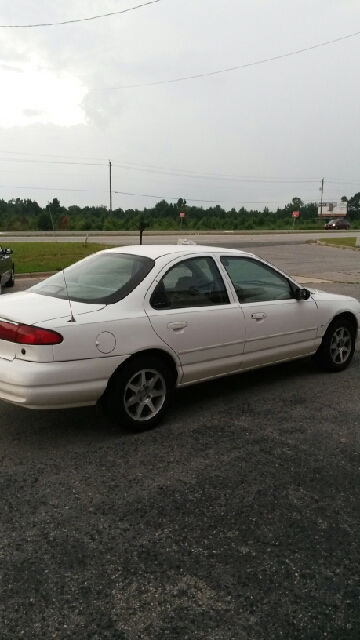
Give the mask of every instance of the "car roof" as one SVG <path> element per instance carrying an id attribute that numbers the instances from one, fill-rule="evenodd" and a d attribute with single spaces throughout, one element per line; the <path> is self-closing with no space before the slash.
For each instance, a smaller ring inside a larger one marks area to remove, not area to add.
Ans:
<path id="1" fill-rule="evenodd" d="M 181 255 L 189 255 L 203 253 L 217 253 L 228 254 L 238 253 L 243 255 L 245 252 L 235 249 L 227 249 L 220 247 L 216 247 L 201 245 L 151 245 L 145 244 L 147 245 L 131 245 L 111 248 L 104 251 L 114 253 L 123 253 L 148 257 L 154 259 L 167 255 L 172 255 L 176 254 Z"/>

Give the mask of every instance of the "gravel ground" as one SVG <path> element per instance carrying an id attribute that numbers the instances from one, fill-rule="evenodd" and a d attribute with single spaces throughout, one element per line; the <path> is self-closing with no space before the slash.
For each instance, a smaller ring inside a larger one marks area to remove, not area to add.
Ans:
<path id="1" fill-rule="evenodd" d="M 16 407 L 1 411 L 1 541 L 0 552 L 2 575 L 1 640 L 28 639 L 191 639 L 358 639 L 360 635 L 360 545 L 359 398 L 360 362 L 358 351 L 351 367 L 340 375 L 319 374 L 308 359 L 179 391 L 172 413 L 159 429 L 135 436 L 123 434 L 90 408 L 57 412 L 27 412 Z"/>
<path id="2" fill-rule="evenodd" d="M 308 359 L 181 390 L 177 393 L 174 408 L 161 427 L 149 433 L 131 435 L 123 433 L 93 408 L 60 411 L 32 412 L 0 403 L 1 518 L 0 523 L 0 640 L 159 640 L 168 639 L 211 640 L 359 640 L 360 636 L 360 393 L 360 359 L 359 346 L 351 366 L 339 375 L 320 374 Z M 317 287 L 358 297 L 359 284 L 322 284 Z"/>

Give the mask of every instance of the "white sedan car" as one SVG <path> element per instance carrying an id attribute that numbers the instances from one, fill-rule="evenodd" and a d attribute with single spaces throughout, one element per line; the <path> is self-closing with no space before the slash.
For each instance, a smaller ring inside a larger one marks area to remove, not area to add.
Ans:
<path id="1" fill-rule="evenodd" d="M 169 406 L 175 388 L 255 368 L 312 355 L 323 369 L 334 372 L 344 370 L 353 357 L 360 316 L 360 303 L 354 298 L 305 289 L 275 267 L 252 254 L 214 247 L 174 245 L 166 246 L 147 245 L 114 248 L 92 255 L 24 292 L 0 298 L 0 399 L 34 409 L 75 407 L 94 404 L 101 400 L 114 419 L 128 428 L 143 429 L 152 427 L 162 418 Z"/>

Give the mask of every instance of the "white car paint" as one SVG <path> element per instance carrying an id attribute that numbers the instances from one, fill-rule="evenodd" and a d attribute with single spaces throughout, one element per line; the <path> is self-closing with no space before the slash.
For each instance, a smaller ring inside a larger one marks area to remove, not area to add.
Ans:
<path id="1" fill-rule="evenodd" d="M 355 298 L 314 291 L 308 300 L 277 300 L 240 304 L 233 285 L 219 258 L 224 257 L 250 256 L 262 264 L 269 264 L 252 254 L 215 247 L 172 245 L 143 245 L 108 249 L 101 253 L 126 254 L 149 257 L 155 261 L 154 267 L 132 293 L 113 304 L 71 302 L 50 296 L 44 296 L 31 291 L 4 296 L 0 300 L 0 320 L 29 324 L 58 332 L 64 338 L 61 344 L 38 346 L 17 344 L 0 339 L 0 398 L 30 408 L 61 408 L 95 404 L 105 391 L 110 377 L 131 356 L 151 350 L 163 351 L 173 359 L 178 374 L 177 385 L 181 386 L 246 369 L 313 354 L 319 345 L 328 325 L 335 316 L 345 312 L 353 314 L 359 325 L 360 303 Z M 229 304 L 159 310 L 152 308 L 150 301 L 151 295 L 164 274 L 179 261 L 197 256 L 209 256 L 214 260 L 223 279 L 229 299 Z M 302 288 L 293 280 L 286 276 L 290 284 Z M 274 272 L 285 274 L 272 266 Z"/>
<path id="2" fill-rule="evenodd" d="M 179 357 L 183 373 L 180 384 L 184 385 L 241 370 L 241 365 L 245 342 L 245 331 L 244 314 L 239 305 L 234 291 L 229 282 L 225 282 L 229 298 L 229 304 L 206 307 L 206 314 L 203 307 L 191 307 L 176 309 L 169 311 L 159 311 L 151 307 L 150 298 L 158 282 L 177 261 L 170 261 L 161 271 L 147 293 L 145 300 L 145 311 L 149 318 L 153 329 L 163 342 Z M 202 255 L 216 258 L 214 252 L 203 246 Z M 198 246 L 195 251 L 189 251 L 186 256 L 190 258 L 198 255 Z M 222 272 L 221 266 L 216 259 L 217 265 Z"/>
<path id="3" fill-rule="evenodd" d="M 301 357 L 315 352 L 321 340 L 317 340 L 318 332 L 318 308 L 314 300 L 310 297 L 309 299 L 300 301 L 292 300 L 275 300 L 267 302 L 260 302 L 244 305 L 243 310 L 245 315 L 246 333 L 246 341 L 244 357 L 244 365 L 248 367 L 265 365 L 270 355 L 274 362 L 277 356 L 279 360 Z"/>
<path id="4" fill-rule="evenodd" d="M 351 310 L 358 319 L 358 326 L 360 325 L 359 314 L 356 309 L 356 306 L 350 304 L 354 301 L 354 298 L 337 294 L 332 294 L 319 290 L 310 289 L 311 297 L 316 303 L 319 311 L 318 328 L 318 335 L 322 337 L 324 334 L 332 319 L 336 316 Z"/>

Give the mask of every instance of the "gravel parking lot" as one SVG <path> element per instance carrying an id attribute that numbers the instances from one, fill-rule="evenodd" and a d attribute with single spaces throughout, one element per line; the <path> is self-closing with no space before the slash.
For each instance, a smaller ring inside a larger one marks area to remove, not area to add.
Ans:
<path id="1" fill-rule="evenodd" d="M 343 374 L 320 374 L 309 359 L 236 376 L 178 391 L 173 411 L 157 430 L 135 436 L 123 433 L 93 408 L 34 413 L 0 403 L 1 513 L 0 557 L 1 577 L 1 639 L 151 640 L 176 639 L 237 640 L 319 639 L 358 640 L 360 636 L 360 418 L 360 355 L 358 349 L 351 365 Z M 359 297 L 359 284 L 341 283 L 316 285 Z M 298 253 L 295 266 L 305 264 Z M 255 250 L 265 257 L 266 248 Z"/>

